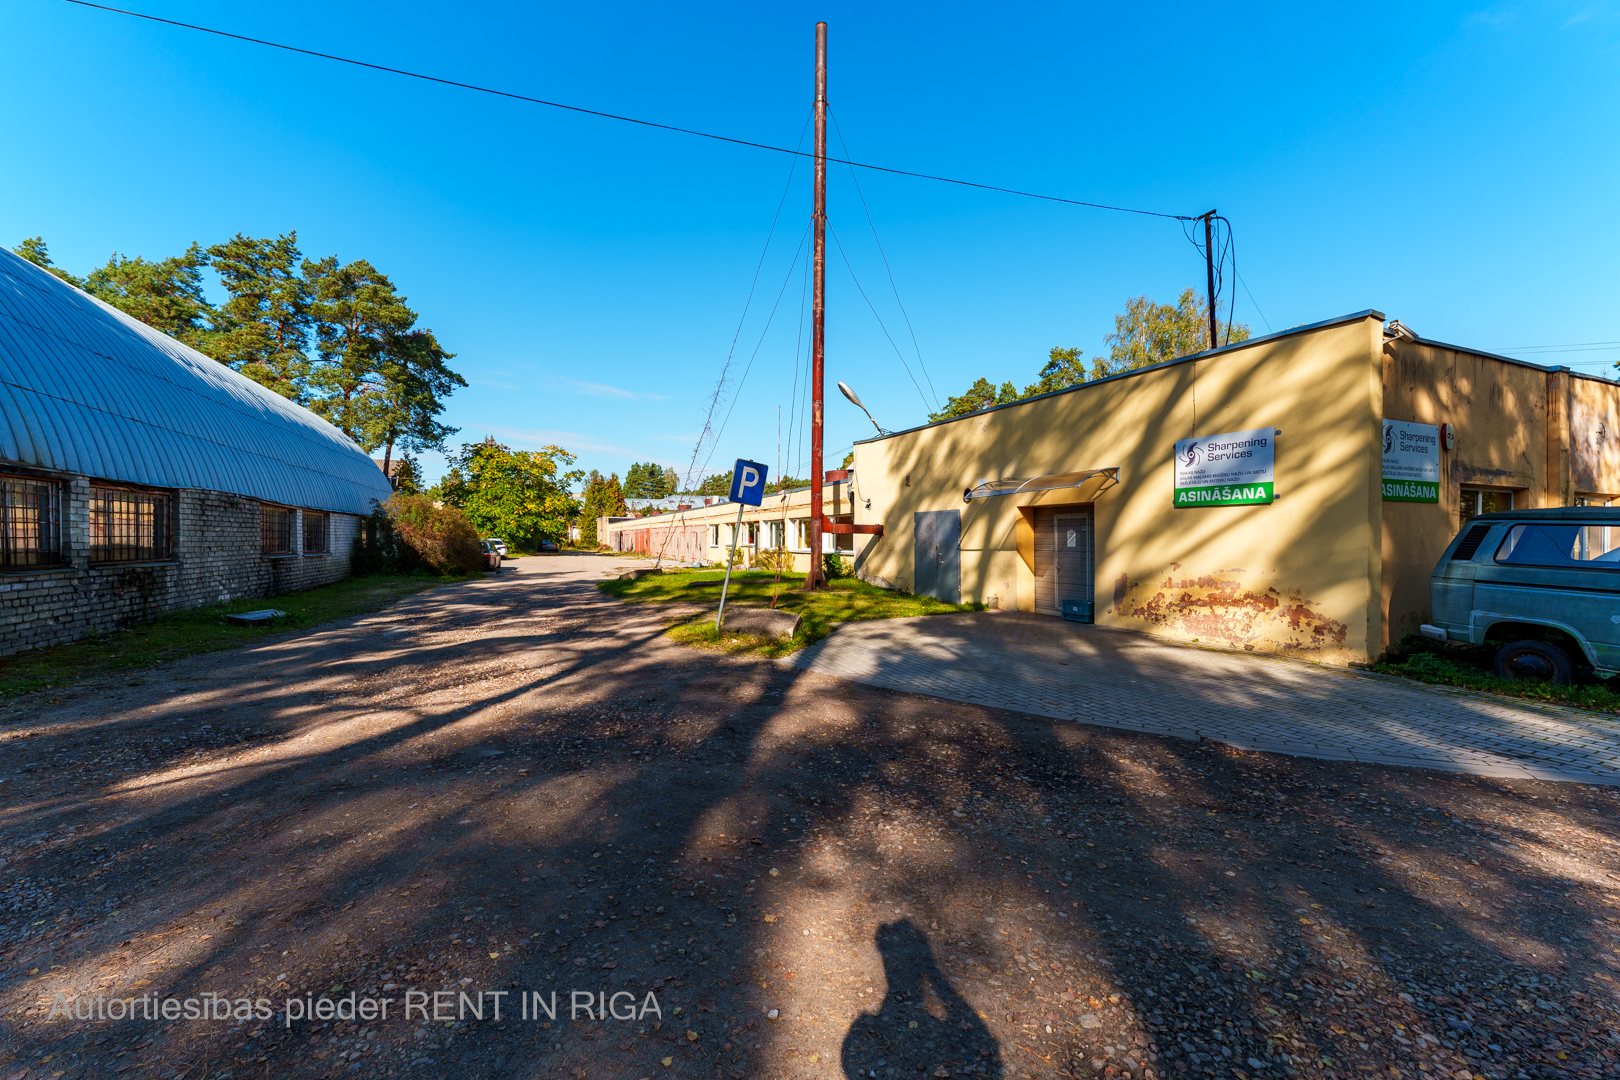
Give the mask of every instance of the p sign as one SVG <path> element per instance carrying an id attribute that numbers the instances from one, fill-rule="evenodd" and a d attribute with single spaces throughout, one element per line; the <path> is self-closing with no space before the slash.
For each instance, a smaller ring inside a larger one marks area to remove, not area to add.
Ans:
<path id="1" fill-rule="evenodd" d="M 747 505 L 758 506 L 762 504 L 767 473 L 767 467 L 760 463 L 739 459 L 736 462 L 730 492 L 731 501 Z"/>

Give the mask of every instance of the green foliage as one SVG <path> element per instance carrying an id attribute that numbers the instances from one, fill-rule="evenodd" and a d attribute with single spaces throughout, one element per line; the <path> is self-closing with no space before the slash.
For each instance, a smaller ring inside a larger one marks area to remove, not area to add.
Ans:
<path id="1" fill-rule="evenodd" d="M 415 458 L 405 454 L 398 460 L 393 479 L 395 490 L 407 494 L 420 494 L 422 480 L 419 464 Z"/>
<path id="2" fill-rule="evenodd" d="M 215 356 L 212 306 L 204 296 L 201 272 L 209 263 L 207 252 L 194 242 L 184 254 L 154 262 L 138 257 L 126 258 L 115 252 L 106 264 L 94 270 L 85 278 L 83 286 L 88 293 L 144 323 L 210 356 Z"/>
<path id="3" fill-rule="evenodd" d="M 300 272 L 301 257 L 294 232 L 272 239 L 254 239 L 240 233 L 206 251 L 229 296 L 213 315 L 212 355 L 235 370 L 293 400 L 307 404 L 310 364 L 308 349 L 312 326 L 309 283 Z"/>
<path id="4" fill-rule="evenodd" d="M 428 496 L 414 496 L 395 493 L 385 505 L 397 542 L 409 548 L 421 565 L 439 574 L 473 574 L 483 571 L 483 558 L 479 534 L 463 512 L 455 506 L 437 505 Z M 402 566 L 407 559 L 401 554 L 395 554 Z"/>
<path id="5" fill-rule="evenodd" d="M 581 530 L 581 546 L 592 551 L 601 545 L 597 531 L 597 519 L 603 517 L 622 516 L 628 513 L 624 495 L 617 473 L 605 478 L 593 469 L 588 475 L 582 496 L 579 514 Z"/>
<path id="6" fill-rule="evenodd" d="M 729 495 L 731 486 L 732 474 L 727 472 L 713 474 L 705 479 L 698 487 L 696 491 L 688 494 L 719 496 Z"/>
<path id="7" fill-rule="evenodd" d="M 1405 639 L 1382 661 L 1375 665 L 1376 671 L 1434 685 L 1454 686 L 1482 692 L 1572 706 L 1605 713 L 1620 713 L 1620 695 L 1607 684 L 1577 677 L 1576 685 L 1560 686 L 1537 680 L 1505 680 L 1495 675 L 1492 665 L 1495 646 L 1465 647 L 1446 646 L 1414 634 Z"/>
<path id="8" fill-rule="evenodd" d="M 83 287 L 83 280 L 57 267 L 49 255 L 46 243 L 41 236 L 22 240 L 13 250 L 15 254 L 48 271 L 63 280 L 77 287 Z"/>
<path id="9" fill-rule="evenodd" d="M 531 546 L 543 540 L 560 540 L 566 536 L 568 524 L 581 509 L 569 492 L 574 483 L 585 476 L 580 470 L 564 471 L 576 457 L 554 444 L 535 451 L 516 451 L 487 437 L 482 443 L 464 445 L 449 457 L 450 468 L 437 489 L 445 503 L 461 509 L 483 537 L 497 537 Z"/>
<path id="10" fill-rule="evenodd" d="M 936 422 L 1061 389 L 1208 349 L 1207 309 L 1205 299 L 1190 288 L 1182 291 L 1175 305 L 1156 304 L 1144 295 L 1127 300 L 1126 311 L 1115 316 L 1115 330 L 1104 338 L 1111 348 L 1108 357 L 1093 357 L 1088 371 L 1081 348 L 1053 346 L 1035 381 L 1018 391 L 1009 380 L 997 387 L 982 376 L 960 396 L 948 398 L 942 410 L 929 414 L 929 421 Z M 1246 341 L 1252 336 L 1249 326 L 1235 323 L 1220 338 L 1222 344 Z"/>
<path id="11" fill-rule="evenodd" d="M 301 258 L 295 231 L 273 238 L 253 238 L 241 233 L 205 250 L 194 242 L 184 254 L 155 262 L 116 254 L 81 281 L 53 265 L 43 238 L 30 238 L 18 244 L 17 253 L 129 315 L 189 345 L 328 419 L 369 453 L 381 447 L 387 463 L 396 451 L 442 450 L 455 429 L 437 421 L 448 395 L 467 383 L 447 366 L 454 355 L 444 350 L 431 330 L 417 326 L 417 316 L 387 277 L 363 259 L 342 265 L 335 256 L 315 261 Z M 202 269 L 215 269 L 228 296 L 216 309 L 203 294 Z"/>
<path id="12" fill-rule="evenodd" d="M 1158 304 L 1143 295 L 1130 299 L 1125 312 L 1115 316 L 1115 331 L 1103 339 L 1111 346 L 1108 358 L 1094 358 L 1090 374 L 1093 379 L 1141 368 L 1210 348 L 1208 332 L 1208 310 L 1205 298 L 1189 288 L 1181 293 L 1175 305 Z M 1246 324 L 1233 324 L 1229 340 L 1234 343 L 1248 340 L 1252 333 Z M 1223 328 L 1220 341 L 1225 344 L 1228 338 Z"/>
<path id="13" fill-rule="evenodd" d="M 649 499 L 658 499 L 674 494 L 679 480 L 673 469 L 658 466 L 653 462 L 631 464 L 623 483 L 624 498 Z"/>
<path id="14" fill-rule="evenodd" d="M 929 420 L 935 422 L 969 414 L 984 409 L 1018 400 L 1020 396 L 1011 381 L 1003 382 L 999 388 L 990 383 L 986 378 L 980 377 L 961 395 L 947 398 L 945 405 L 938 411 L 929 414 Z"/>
<path id="15" fill-rule="evenodd" d="M 853 563 L 848 557 L 835 553 L 824 553 L 822 557 L 823 570 L 828 580 L 833 580 L 853 577 Z"/>

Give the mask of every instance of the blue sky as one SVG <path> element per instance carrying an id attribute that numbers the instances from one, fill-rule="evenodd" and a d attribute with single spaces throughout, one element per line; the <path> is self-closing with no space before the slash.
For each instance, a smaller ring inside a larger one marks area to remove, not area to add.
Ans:
<path id="1" fill-rule="evenodd" d="M 1235 315 L 1261 333 L 1374 306 L 1430 337 L 1497 350 L 1620 340 L 1615 199 L 1620 175 L 1620 14 L 1612 3 L 1026 6 L 795 4 L 721 6 L 243 2 L 128 0 L 140 11 L 437 75 L 774 144 L 795 144 L 810 113 L 813 22 L 830 22 L 830 102 L 855 159 L 1173 214 L 1217 208 L 1234 223 L 1241 277 Z M 710 472 L 743 455 L 776 465 L 778 405 L 789 468 L 808 473 L 793 389 L 804 266 L 789 267 L 810 215 L 809 169 L 781 156 L 498 99 L 44 0 L 13 0 L 0 14 L 7 59 L 1 70 L 0 245 L 43 234 L 60 266 L 83 273 L 115 250 L 157 258 L 240 231 L 265 236 L 296 228 L 305 254 L 369 259 L 393 277 L 469 379 L 445 415 L 468 442 L 489 434 L 520 448 L 559 443 L 604 472 L 652 458 L 686 473 L 717 377 L 737 337 L 724 433 L 708 458 Z M 869 172 L 858 177 L 896 284 L 893 289 L 847 168 L 831 167 L 828 283 L 829 464 L 871 426 L 831 388 L 847 380 L 886 427 L 903 428 L 979 375 L 1030 382 L 1053 344 L 1097 350 L 1127 298 L 1203 287 L 1202 264 L 1175 222 L 1059 205 Z M 1536 360 L 1600 372 L 1620 351 L 1533 354 Z"/>

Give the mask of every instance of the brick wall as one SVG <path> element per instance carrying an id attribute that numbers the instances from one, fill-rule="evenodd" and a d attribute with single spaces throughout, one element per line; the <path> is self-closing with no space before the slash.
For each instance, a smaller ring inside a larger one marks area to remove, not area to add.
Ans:
<path id="1" fill-rule="evenodd" d="M 44 570 L 0 570 L 0 656 L 77 639 L 86 634 L 126 627 L 171 611 L 217 603 L 240 597 L 266 598 L 334 582 L 348 576 L 353 541 L 362 519 L 337 512 L 329 516 L 327 554 L 302 554 L 302 519 L 295 519 L 293 556 L 262 557 L 259 501 L 217 492 L 182 490 L 174 493 L 177 505 L 174 559 L 162 562 L 93 566 L 89 562 L 89 480 L 77 478 L 67 481 L 62 506 L 65 565 Z"/>

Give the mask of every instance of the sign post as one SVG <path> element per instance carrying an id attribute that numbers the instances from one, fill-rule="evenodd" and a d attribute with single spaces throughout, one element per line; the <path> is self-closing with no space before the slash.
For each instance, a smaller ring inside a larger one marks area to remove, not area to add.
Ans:
<path id="1" fill-rule="evenodd" d="M 730 493 L 730 499 L 738 504 L 737 520 L 734 525 L 732 538 L 715 627 L 717 635 L 722 631 L 725 604 L 741 528 L 744 506 L 758 506 L 762 504 L 768 467 L 760 463 L 739 459 L 735 463 Z"/>

